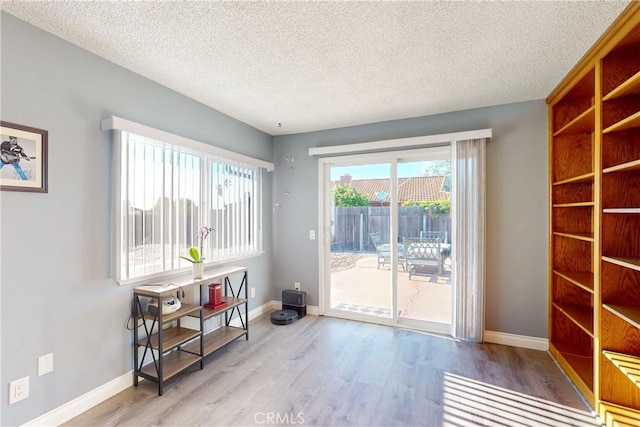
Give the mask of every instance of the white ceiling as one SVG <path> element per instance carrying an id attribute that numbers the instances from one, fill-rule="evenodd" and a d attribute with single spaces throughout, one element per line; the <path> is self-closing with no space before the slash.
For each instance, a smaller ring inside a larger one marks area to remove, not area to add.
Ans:
<path id="1" fill-rule="evenodd" d="M 304 132 L 545 98 L 626 6 L 628 1 L 601 2 L 597 1 L 451 2 L 183 2 L 14 2 L 2 0 L 1 9 L 85 49 L 270 134 L 275 135 Z"/>

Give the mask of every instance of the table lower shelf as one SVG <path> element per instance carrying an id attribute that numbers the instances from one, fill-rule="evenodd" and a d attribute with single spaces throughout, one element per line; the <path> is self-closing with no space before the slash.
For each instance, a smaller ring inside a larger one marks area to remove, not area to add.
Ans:
<path id="1" fill-rule="evenodd" d="M 190 366 L 198 362 L 202 359 L 199 355 L 183 351 L 177 350 L 163 357 L 163 381 L 181 372 Z M 144 374 L 144 377 L 153 380 L 158 380 L 158 375 L 155 364 L 152 362 L 143 367 L 138 373 Z M 196 340 L 197 345 L 199 346 L 198 340 Z M 199 354 L 199 347 L 197 351 Z"/>
<path id="2" fill-rule="evenodd" d="M 208 355 L 220 348 L 240 337 L 246 335 L 248 331 L 241 328 L 229 326 L 223 326 L 203 336 L 204 356 Z M 186 350 L 195 352 L 199 352 L 199 347 L 200 343 L 197 340 L 191 343 L 190 343 L 183 347 Z"/>
<path id="3" fill-rule="evenodd" d="M 200 335 L 200 331 L 192 329 L 177 326 L 162 330 L 163 338 L 164 351 L 167 351 Z M 159 334 L 154 334 L 149 339 L 145 338 L 139 341 L 139 345 L 145 347 L 150 340 L 150 345 L 154 350 L 158 350 L 159 346 Z"/>

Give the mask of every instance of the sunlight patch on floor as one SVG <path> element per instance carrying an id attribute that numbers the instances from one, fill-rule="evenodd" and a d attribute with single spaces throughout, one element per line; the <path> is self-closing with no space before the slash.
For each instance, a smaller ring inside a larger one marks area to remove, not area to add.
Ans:
<path id="1" fill-rule="evenodd" d="M 448 426 L 550 426 L 558 427 L 575 426 L 600 426 L 593 415 L 585 410 L 580 410 L 482 382 L 446 372 L 444 378 L 444 405 L 443 425 Z"/>

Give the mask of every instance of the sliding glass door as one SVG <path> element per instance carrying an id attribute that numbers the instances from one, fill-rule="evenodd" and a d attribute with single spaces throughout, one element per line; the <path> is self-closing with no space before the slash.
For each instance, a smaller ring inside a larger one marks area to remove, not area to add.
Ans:
<path id="1" fill-rule="evenodd" d="M 397 245 L 391 245 L 391 216 L 390 211 L 391 165 L 387 163 L 371 163 L 334 166 L 329 166 L 329 174 L 331 178 L 329 215 L 331 232 L 329 289 L 329 308 L 346 315 L 369 316 L 385 319 L 393 319 L 393 278 L 391 264 L 397 261 Z"/>
<path id="2" fill-rule="evenodd" d="M 451 187 L 450 160 L 446 151 L 446 159 L 432 159 L 425 157 L 398 163 L 398 231 L 401 250 L 402 267 L 398 273 L 397 288 L 397 310 L 399 323 L 416 326 L 417 328 L 449 334 L 452 314 L 451 234 L 452 230 L 451 215 Z"/>
<path id="3" fill-rule="evenodd" d="M 396 153 L 349 156 L 321 160 L 324 244 L 323 281 L 323 303 L 321 308 L 325 314 L 389 324 L 403 323 L 419 329 L 448 333 L 450 328 L 452 299 L 450 235 L 451 236 L 449 152 L 448 146 Z M 427 251 L 422 247 L 427 244 L 433 245 L 433 251 Z"/>

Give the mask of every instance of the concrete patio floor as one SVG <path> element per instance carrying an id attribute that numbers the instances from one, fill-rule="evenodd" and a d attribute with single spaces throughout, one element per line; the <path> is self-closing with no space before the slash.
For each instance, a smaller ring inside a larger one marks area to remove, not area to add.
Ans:
<path id="1" fill-rule="evenodd" d="M 376 254 L 367 254 L 357 261 L 354 267 L 331 273 L 331 308 L 350 311 L 391 318 L 391 276 L 390 265 L 378 267 Z M 398 276 L 398 305 L 399 317 L 445 324 L 451 324 L 451 278 L 450 259 L 447 259 L 441 275 L 413 275 L 409 281 L 409 274 L 399 267 Z"/>

